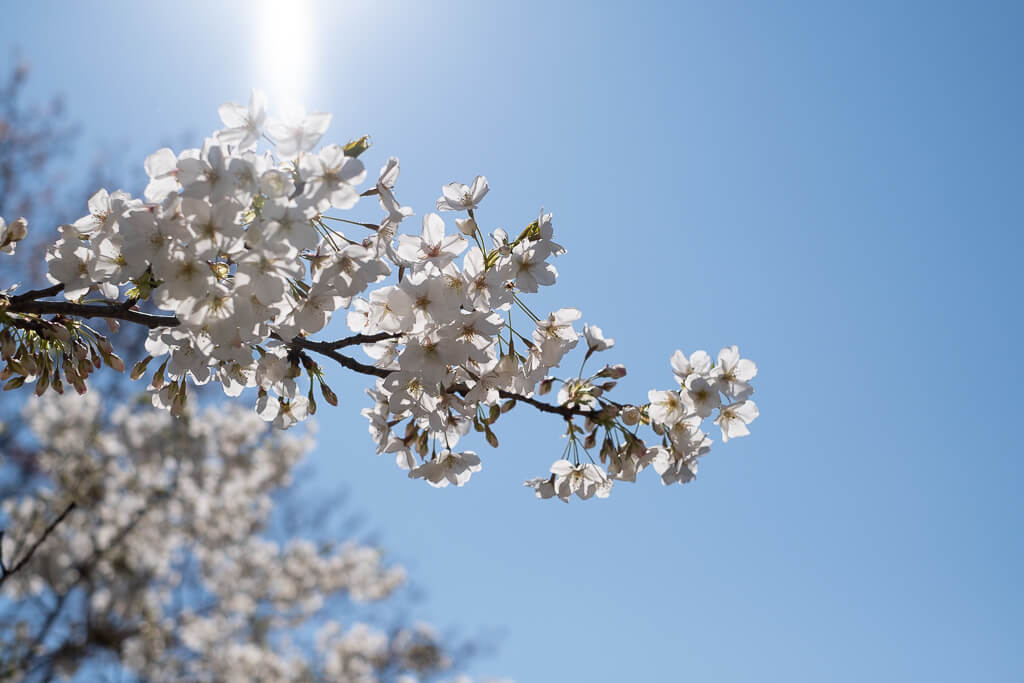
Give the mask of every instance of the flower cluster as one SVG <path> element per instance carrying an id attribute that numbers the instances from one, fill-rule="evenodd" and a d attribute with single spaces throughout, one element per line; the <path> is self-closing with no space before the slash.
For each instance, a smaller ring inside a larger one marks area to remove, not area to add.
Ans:
<path id="1" fill-rule="evenodd" d="M 629 480 L 651 462 L 667 482 L 684 480 L 710 442 L 698 426 L 715 411 L 724 440 L 744 434 L 757 409 L 748 399 L 755 366 L 731 347 L 713 364 L 705 353 L 672 359 L 680 389 L 650 394 L 650 404 L 628 405 L 607 398 L 626 368 L 611 364 L 592 376 L 557 380 L 550 374 L 579 343 L 581 312 L 571 307 L 538 316 L 527 303 L 528 295 L 555 283 L 558 273 L 552 261 L 566 250 L 555 241 L 551 214 L 543 210 L 519 232 L 482 228 L 479 208 L 490 190 L 486 178 L 443 186 L 434 211 L 421 216 L 419 234 L 397 232 L 413 211 L 395 198 L 400 163 L 393 156 L 384 163 L 372 188 L 359 189 L 368 174 L 359 157 L 370 146 L 367 138 L 317 148 L 331 115 L 294 111 L 278 120 L 268 118 L 265 96 L 255 90 L 248 105 L 226 104 L 219 110 L 225 126 L 197 149 L 156 151 L 144 163 L 149 180 L 142 199 L 100 189 L 89 202 L 89 214 L 61 228 L 61 238 L 48 250 L 49 277 L 70 303 L 61 307 L 32 293 L 0 300 L 6 319 L 23 321 L 38 313 L 59 312 L 69 316 L 37 324 L 63 324 L 75 341 L 83 329 L 75 317 L 98 316 L 148 325 L 147 357 L 134 366 L 132 378 L 142 377 L 158 358 L 150 383 L 153 404 L 179 415 L 186 411 L 187 386 L 218 382 L 229 397 L 254 388 L 256 413 L 277 427 L 288 428 L 317 411 L 317 393 L 333 406 L 338 400 L 311 354 L 320 354 L 349 369 L 378 378 L 366 414 L 378 453 L 392 453 L 401 469 L 433 486 L 464 485 L 481 467 L 481 457 L 459 444 L 474 429 L 496 447 L 495 421 L 521 403 L 566 418 L 569 447 L 548 478 L 529 482 L 541 497 L 606 496 L 614 479 Z M 615 345 L 599 327 L 583 324 L 584 360 Z M 353 335 L 333 342 L 311 340 L 341 310 Z M 371 196 L 384 214 L 374 222 L 339 217 Z M 639 422 L 650 426 L 664 442 L 650 450 L 635 432 Z M 596 446 L 598 429 L 605 429 L 599 456 L 608 469 L 579 458 Z M 65 353 L 67 344 L 38 331 L 48 344 L 42 355 Z M 372 361 L 369 365 L 339 351 L 358 344 Z M 13 380 L 24 384 L 40 376 L 22 363 Z M 538 400 L 557 381 L 562 382 L 555 405 Z M 143 301 L 169 315 L 148 314 L 137 307 Z M 527 326 L 513 327 L 513 311 Z"/>
<path id="2" fill-rule="evenodd" d="M 55 674 L 72 675 L 92 652 L 118 652 L 122 666 L 144 680 L 378 680 L 396 672 L 424 675 L 445 670 L 451 663 L 446 646 L 427 626 L 417 626 L 386 635 L 367 624 L 353 623 L 342 638 L 331 635 L 338 624 L 319 619 L 332 600 L 383 601 L 406 581 L 403 568 L 385 565 L 377 548 L 351 543 L 327 545 L 295 537 L 282 546 L 264 536 L 272 510 L 272 495 L 288 483 L 295 463 L 313 446 L 310 435 L 268 430 L 256 415 L 233 404 L 176 420 L 164 412 L 119 407 L 106 424 L 96 392 L 83 397 L 50 395 L 27 405 L 23 414 L 39 446 L 35 466 L 48 485 L 3 502 L 4 527 L 19 533 L 2 537 L 2 554 L 9 565 L 32 546 L 55 511 L 74 499 L 77 506 L 33 552 L 27 568 L 7 577 L 2 589 L 6 604 L 25 608 L 0 627 L 5 658 L 0 659 L 0 678 L 5 663 L 17 662 L 21 672 L 35 672 L 41 653 L 49 653 Z M 289 648 L 276 635 L 321 621 L 321 647 Z M 52 636 L 40 638 L 38 629 L 53 604 Z M 59 632 L 68 634 L 66 644 L 57 646 Z M 357 633 L 374 633 L 374 639 L 356 638 Z"/>

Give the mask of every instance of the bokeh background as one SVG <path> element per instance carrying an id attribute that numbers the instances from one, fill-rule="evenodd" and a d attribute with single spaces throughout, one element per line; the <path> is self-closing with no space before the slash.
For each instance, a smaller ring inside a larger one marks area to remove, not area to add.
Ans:
<path id="1" fill-rule="evenodd" d="M 485 465 L 466 488 L 433 490 L 375 455 L 362 417 L 364 380 L 332 372 L 343 406 L 322 412 L 314 467 L 316 495 L 359 512 L 394 559 L 406 563 L 424 596 L 414 614 L 468 634 L 497 634 L 498 651 L 473 662 L 469 671 L 532 680 L 1018 681 L 1024 679 L 1021 403 L 1021 308 L 1024 4 L 992 2 L 332 2 L 3 2 L 0 17 L 4 59 L 32 62 L 31 88 L 41 100 L 59 92 L 84 133 L 67 163 L 70 176 L 86 169 L 98 150 L 126 164 L 125 187 L 141 185 L 143 156 L 165 144 L 196 146 L 220 124 L 215 110 L 223 101 L 245 101 L 252 86 L 334 115 L 329 142 L 372 134 L 371 173 L 392 153 L 403 160 L 397 196 L 424 214 L 447 182 L 486 174 L 493 189 L 478 213 L 484 226 L 519 229 L 546 207 L 569 254 L 558 260 L 560 283 L 533 300 L 537 311 L 573 305 L 618 342 L 607 357 L 631 368 L 618 393 L 641 400 L 648 389 L 671 387 L 671 351 L 736 345 L 759 364 L 755 398 L 762 412 L 751 437 L 714 447 L 694 484 L 664 489 L 651 472 L 602 501 L 540 502 L 520 482 L 543 473 L 562 450 L 559 422 L 521 409 L 499 422 L 500 450 L 480 445 Z"/>

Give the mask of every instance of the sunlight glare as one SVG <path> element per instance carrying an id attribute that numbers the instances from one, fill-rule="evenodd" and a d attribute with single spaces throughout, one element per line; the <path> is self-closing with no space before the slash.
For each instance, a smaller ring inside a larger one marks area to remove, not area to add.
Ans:
<path id="1" fill-rule="evenodd" d="M 307 0 L 261 0 L 256 19 L 258 23 L 254 45 L 256 70 L 255 85 L 265 90 L 268 96 L 271 108 L 279 111 L 282 106 L 305 105 L 313 66 L 313 47 L 315 40 L 311 3 Z"/>

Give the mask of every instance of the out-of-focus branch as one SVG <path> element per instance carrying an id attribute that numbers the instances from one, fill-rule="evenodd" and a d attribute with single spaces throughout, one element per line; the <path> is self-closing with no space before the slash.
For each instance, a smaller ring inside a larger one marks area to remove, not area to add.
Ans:
<path id="1" fill-rule="evenodd" d="M 41 536 L 32 544 L 24 555 L 9 568 L 5 565 L 3 559 L 2 544 L 4 532 L 0 531 L 0 587 L 7 579 L 7 578 L 17 572 L 26 565 L 36 551 L 47 538 L 75 507 L 76 503 L 72 500 L 64 509 L 45 529 Z"/>

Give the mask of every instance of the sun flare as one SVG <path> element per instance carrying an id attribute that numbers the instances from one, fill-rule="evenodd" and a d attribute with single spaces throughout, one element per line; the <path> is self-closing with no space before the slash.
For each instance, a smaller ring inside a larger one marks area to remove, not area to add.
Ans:
<path id="1" fill-rule="evenodd" d="M 307 0 L 261 0 L 256 19 L 258 23 L 254 45 L 256 70 L 255 85 L 265 90 L 273 106 L 305 104 L 313 66 L 313 46 L 315 42 L 311 3 Z"/>

